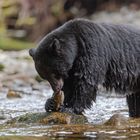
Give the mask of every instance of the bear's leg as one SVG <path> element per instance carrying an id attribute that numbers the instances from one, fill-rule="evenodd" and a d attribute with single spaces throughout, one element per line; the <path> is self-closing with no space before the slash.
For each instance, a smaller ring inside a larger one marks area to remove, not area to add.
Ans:
<path id="1" fill-rule="evenodd" d="M 67 109 L 69 110 L 70 108 L 73 112 L 73 113 L 77 114 L 81 114 L 85 111 L 83 110 L 89 108 L 92 106 L 93 101 L 97 100 L 96 99 L 96 94 L 97 88 L 94 86 L 87 84 L 81 80 L 82 81 L 80 81 L 75 84 L 74 85 L 71 89 L 71 90 L 67 91 L 69 90 L 64 90 L 65 96 L 64 105 L 63 110 L 64 108 L 64 113 Z"/>
<path id="2" fill-rule="evenodd" d="M 63 112 L 72 113 L 81 115 L 84 111 L 85 107 L 83 103 L 79 100 L 78 101 L 78 97 L 77 100 L 72 99 L 66 102 L 66 104 L 64 104 L 64 105 L 61 109 L 60 111 Z"/>
<path id="3" fill-rule="evenodd" d="M 127 102 L 129 110 L 129 116 L 132 117 L 140 117 L 140 89 L 139 91 L 132 93 L 134 94 L 128 95 L 127 96 Z"/>

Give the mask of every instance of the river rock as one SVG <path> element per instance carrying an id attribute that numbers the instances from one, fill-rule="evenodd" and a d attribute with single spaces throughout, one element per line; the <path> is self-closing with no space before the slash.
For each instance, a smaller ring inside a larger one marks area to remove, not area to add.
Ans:
<path id="1" fill-rule="evenodd" d="M 127 118 L 124 116 L 120 114 L 116 114 L 112 116 L 108 121 L 103 124 L 107 126 L 120 127 L 124 127 L 128 126 L 129 122 Z"/>
<path id="2" fill-rule="evenodd" d="M 22 115 L 18 117 L 14 118 L 6 123 L 10 124 L 8 123 L 13 124 L 22 123 L 26 124 L 33 123 L 37 123 L 46 125 L 55 124 L 83 124 L 87 123 L 87 121 L 86 117 L 82 115 L 78 115 L 65 113 L 56 112 L 48 113 L 43 112 L 39 113 L 28 113 L 24 115 Z"/>

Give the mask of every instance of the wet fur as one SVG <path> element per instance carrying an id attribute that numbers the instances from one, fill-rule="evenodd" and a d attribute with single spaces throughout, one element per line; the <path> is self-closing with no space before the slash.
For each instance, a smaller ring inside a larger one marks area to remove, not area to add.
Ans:
<path id="1" fill-rule="evenodd" d="M 127 95 L 131 93 L 140 92 L 140 30 L 135 28 L 131 26 L 117 25 L 100 23 L 94 23 L 87 20 L 79 19 L 77 20 L 72 20 L 68 22 L 61 27 L 55 30 L 45 37 L 41 42 L 38 49 L 39 53 L 38 59 L 42 59 L 41 64 L 46 63 L 47 59 L 58 75 L 62 75 L 64 77 L 64 84 L 63 88 L 65 96 L 65 102 L 64 100 L 65 107 L 73 109 L 75 113 L 80 113 L 86 108 L 91 108 L 92 102 L 96 100 L 96 94 L 98 89 L 98 85 L 102 85 L 108 90 L 114 89 L 118 93 Z M 55 51 L 49 51 L 53 48 L 49 47 L 44 47 L 48 44 L 51 44 L 56 37 L 60 41 L 61 47 L 58 53 L 62 54 L 63 59 L 60 60 L 56 58 L 56 60 L 47 57 L 52 55 Z M 37 70 L 38 68 L 41 72 L 41 67 L 37 66 Z M 55 65 L 51 64 L 55 62 Z"/>

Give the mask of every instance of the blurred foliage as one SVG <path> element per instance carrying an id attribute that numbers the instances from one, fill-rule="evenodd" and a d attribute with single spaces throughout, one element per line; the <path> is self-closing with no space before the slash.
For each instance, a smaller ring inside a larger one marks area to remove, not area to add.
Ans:
<path id="1" fill-rule="evenodd" d="M 123 5 L 128 6 L 134 9 L 138 9 L 140 6 L 140 1 L 138 0 L 58 0 L 6 0 L 0 0 L 0 48 L 5 49 L 13 49 L 17 50 L 21 48 L 27 48 L 33 45 L 30 44 L 23 41 L 34 41 L 39 40 L 45 35 L 52 30 L 63 24 L 65 22 L 73 18 L 78 17 L 88 17 L 95 12 L 99 10 L 106 10 L 110 11 L 117 10 Z M 23 40 L 21 41 L 16 41 L 18 40 Z"/>
<path id="2" fill-rule="evenodd" d="M 7 50 L 16 50 L 16 51 L 18 50 L 25 49 L 29 48 L 34 47 L 34 44 L 30 42 L 24 40 L 24 37 L 23 39 L 17 36 L 21 35 L 21 32 L 20 34 L 18 33 L 17 35 L 17 31 L 20 31 L 18 27 L 17 28 L 16 30 L 16 24 L 19 24 L 18 22 L 16 23 L 14 20 L 15 17 L 18 16 L 19 11 L 20 9 L 19 5 L 18 0 L 1 0 L 0 3 L 0 17 L 1 15 L 0 22 L 0 49 Z M 10 26 L 13 24 L 15 24 L 15 28 L 11 29 L 9 29 L 8 24 L 12 24 Z M 13 16 L 13 20 L 12 18 Z"/>
<path id="3" fill-rule="evenodd" d="M 65 0 L 58 0 L 60 1 L 54 0 L 5 0 L 0 0 L 0 16 L 2 17 L 0 20 L 0 48 L 13 49 L 15 45 L 19 45 L 15 48 L 16 50 L 20 48 L 19 46 L 23 47 L 24 48 L 28 48 L 28 43 L 22 43 L 24 42 L 19 41 L 15 44 L 16 40 L 33 41 L 40 40 L 44 35 L 60 25 L 64 22 L 68 20 L 67 17 L 67 13 L 66 15 L 63 9 L 64 1 Z M 8 48 L 8 46 L 10 42 L 10 46 Z M 26 45 L 27 44 L 27 46 L 23 46 Z M 11 39 L 8 38 L 13 38 Z"/>
<path id="4" fill-rule="evenodd" d="M 3 71 L 4 69 L 4 65 L 0 63 L 0 71 Z"/>
<path id="5" fill-rule="evenodd" d="M 35 46 L 33 43 L 22 41 L 18 40 L 5 37 L 0 37 L 0 49 L 7 50 L 14 50 L 18 51 L 18 50 L 31 48 Z"/>

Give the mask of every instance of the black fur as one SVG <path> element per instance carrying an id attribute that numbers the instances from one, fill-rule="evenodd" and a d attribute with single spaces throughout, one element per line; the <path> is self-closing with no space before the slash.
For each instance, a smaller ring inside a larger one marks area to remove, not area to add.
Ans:
<path id="1" fill-rule="evenodd" d="M 98 89 L 98 85 L 103 85 L 108 90 L 116 89 L 114 90 L 121 94 L 125 94 L 130 96 L 130 94 L 140 93 L 140 30 L 130 26 L 99 23 L 94 23 L 90 21 L 81 19 L 73 20 L 66 23 L 62 26 L 49 34 L 40 42 L 38 48 L 30 50 L 30 54 L 33 56 L 37 70 L 42 77 L 48 80 L 55 89 L 55 84 L 51 81 L 58 81 L 61 77 L 64 82 L 63 88 L 65 96 L 65 107 L 73 109 L 75 113 L 79 114 L 86 108 L 91 108 L 92 101 L 96 101 L 96 94 Z M 50 75 L 53 73 L 57 78 L 53 79 Z M 131 112 L 129 116 L 140 116 L 140 110 L 138 115 L 133 115 Z M 129 105 L 129 98 L 128 100 L 129 108 L 131 108 L 131 102 Z"/>

